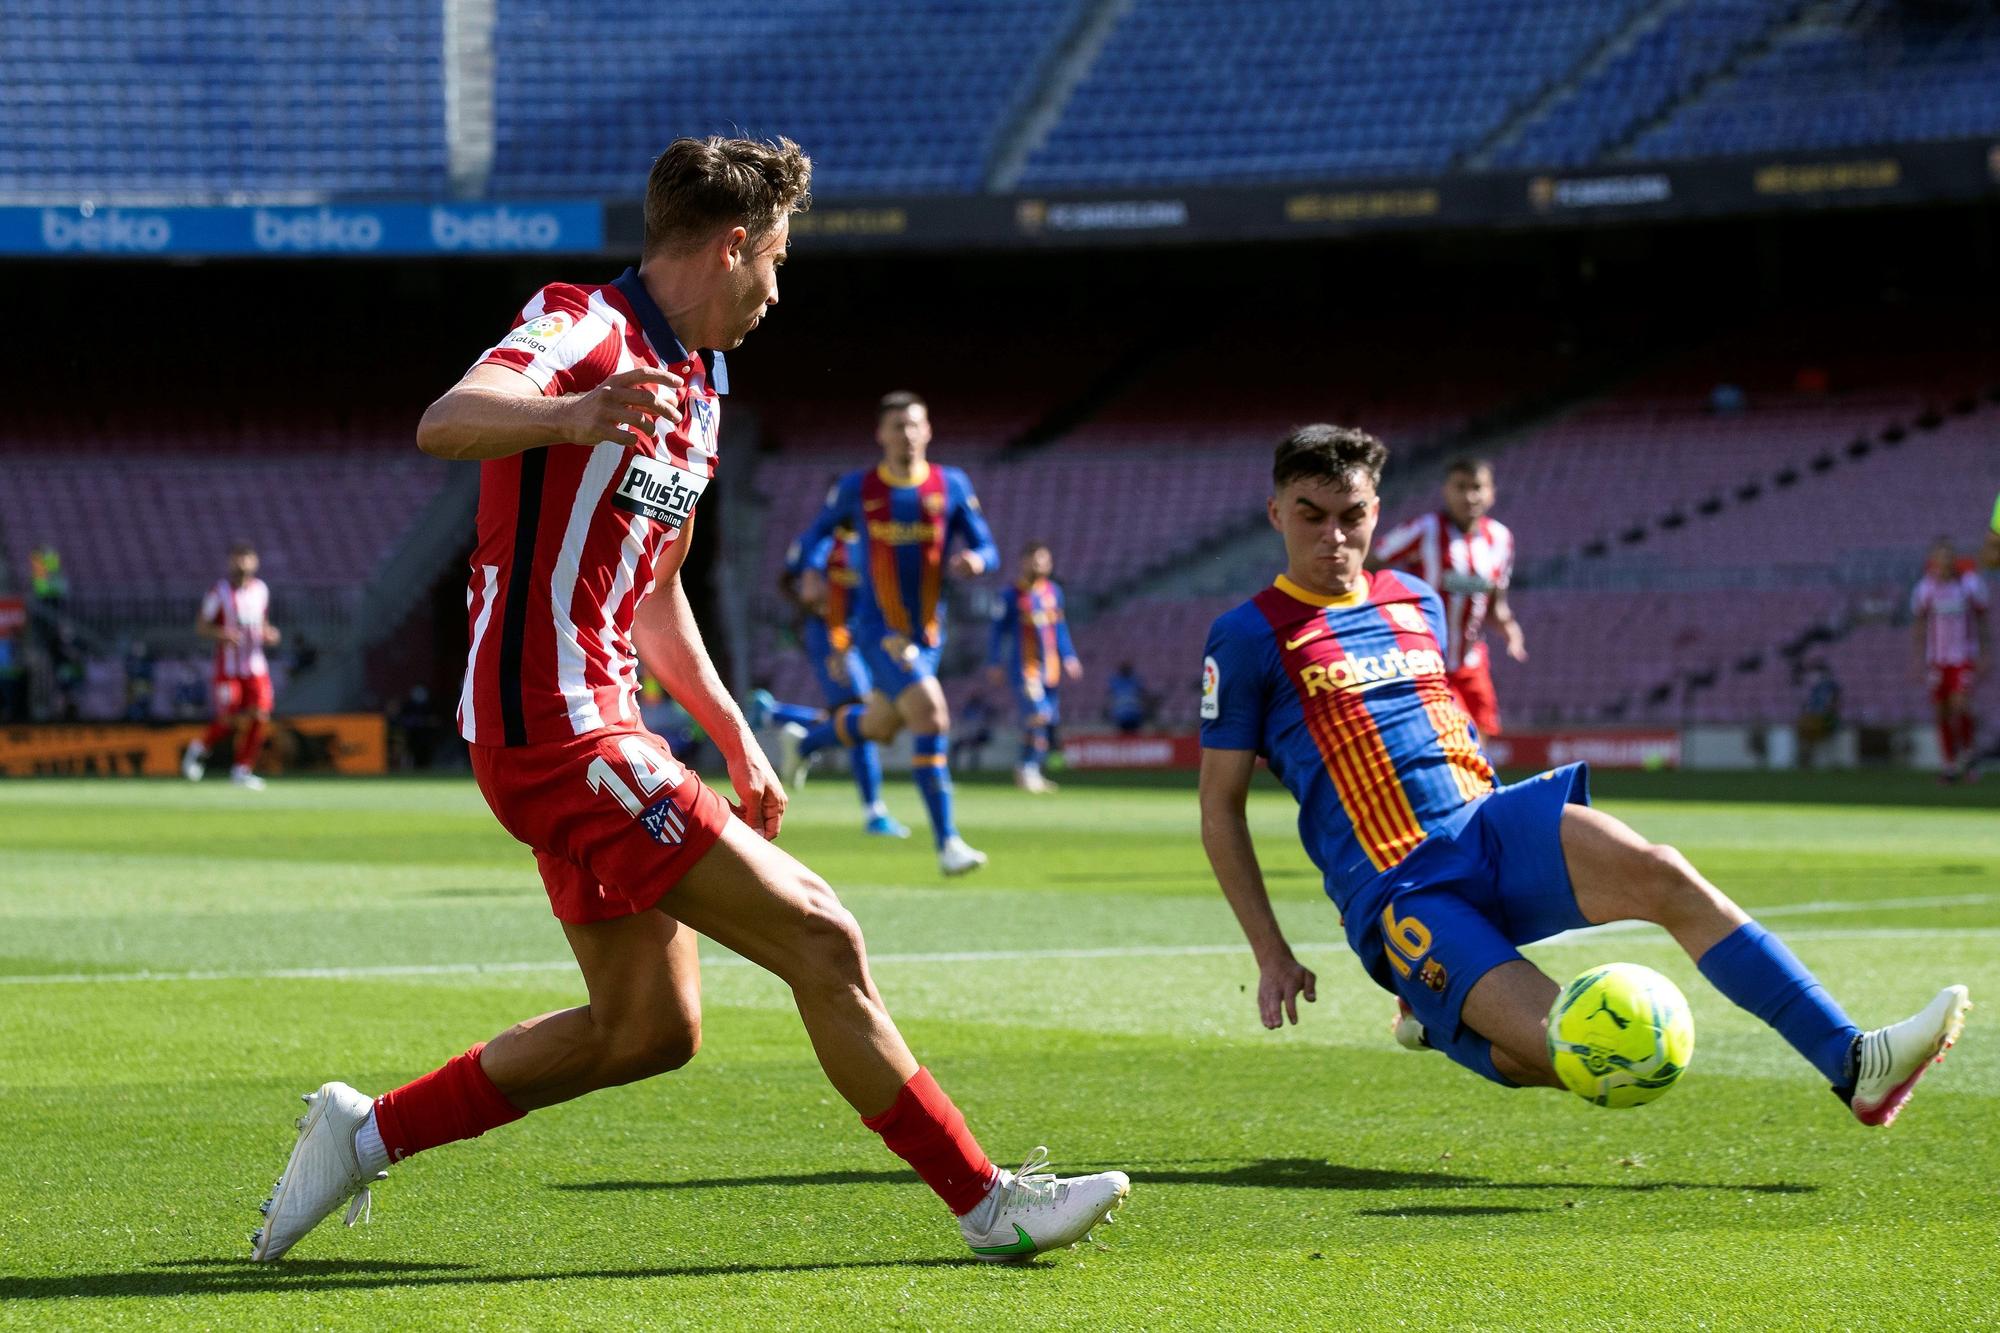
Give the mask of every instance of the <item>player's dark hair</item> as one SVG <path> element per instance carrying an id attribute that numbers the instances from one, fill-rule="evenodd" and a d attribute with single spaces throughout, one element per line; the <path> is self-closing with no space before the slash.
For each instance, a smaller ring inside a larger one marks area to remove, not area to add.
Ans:
<path id="1" fill-rule="evenodd" d="M 1361 429 L 1320 423 L 1298 427 L 1277 446 L 1272 468 L 1274 492 L 1299 479 L 1345 482 L 1357 474 L 1363 475 L 1378 489 L 1389 451 L 1381 441 Z"/>
<path id="2" fill-rule="evenodd" d="M 1474 455 L 1460 455 L 1451 459 L 1446 468 L 1446 476 L 1461 475 L 1475 476 L 1482 471 L 1492 475 L 1494 470 L 1491 461 L 1485 457 Z"/>
<path id="3" fill-rule="evenodd" d="M 810 202 L 811 161 L 794 141 L 781 137 L 774 142 L 712 136 L 704 139 L 677 138 L 655 159 L 649 175 L 644 205 L 644 255 L 686 248 L 700 243 L 721 227 L 741 224 L 753 239 L 769 231 L 787 214 L 806 210 Z"/>
<path id="4" fill-rule="evenodd" d="M 253 555 L 257 553 L 254 544 L 246 540 L 237 540 L 230 544 L 227 554 L 231 557 L 242 555 Z"/>
<path id="5" fill-rule="evenodd" d="M 878 422 L 889 414 L 914 407 L 923 407 L 927 410 L 927 403 L 917 394 L 907 390 L 891 392 L 883 396 L 878 404 Z"/>
<path id="6" fill-rule="evenodd" d="M 1019 552 L 1023 556 L 1031 555 L 1039 551 L 1049 551 L 1052 555 L 1052 548 L 1047 541 L 1036 539 L 1024 543 Z"/>

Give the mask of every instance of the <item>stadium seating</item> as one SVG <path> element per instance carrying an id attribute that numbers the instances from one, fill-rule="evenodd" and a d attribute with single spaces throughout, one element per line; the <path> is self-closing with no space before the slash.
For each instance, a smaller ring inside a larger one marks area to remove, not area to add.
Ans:
<path id="1" fill-rule="evenodd" d="M 1697 99 L 1637 141 L 1632 156 L 1644 160 L 1781 150 L 1818 149 L 1980 136 L 2000 132 L 2000 83 L 1992 75 L 2000 56 L 2000 15 L 1971 6 L 1924 16 L 1912 6 L 1863 7 L 1847 24 L 1808 24 L 1703 97 Z"/>
<path id="2" fill-rule="evenodd" d="M 793 136 L 815 159 L 815 188 L 823 194 L 977 191 L 1007 113 L 1032 95 L 1034 74 L 1073 24 L 1081 0 L 888 0 L 862 5 L 815 0 L 746 0 L 723 13 L 643 6 L 604 10 L 537 0 L 506 4 L 496 42 L 499 86 L 493 192 L 630 195 L 651 159 L 674 134 L 733 133 Z M 551 76 L 551 71 L 582 71 L 589 77 Z"/>
<path id="3" fill-rule="evenodd" d="M 1450 5 L 1372 0 L 1267 0 L 1254 6 L 1217 5 L 1204 0 L 1138 0 L 1120 21 L 1045 142 L 1032 154 L 1022 184 L 1027 187 L 1243 182 L 1430 173 L 1444 170 L 1624 22 L 1640 0 L 1602 0 L 1583 6 L 1559 0 L 1466 0 Z"/>
<path id="4" fill-rule="evenodd" d="M 166 7 L 146 0 L 10 0 L 0 17 L 0 192 L 8 201 L 91 198 L 229 202 L 234 197 L 277 199 L 362 194 L 440 195 L 446 183 L 441 6 L 397 0 L 359 5 L 201 0 Z"/>
<path id="5" fill-rule="evenodd" d="M 1669 7 L 1656 23 L 1640 32 L 1627 47 L 1565 92 L 1527 126 L 1515 141 L 1494 153 L 1493 166 L 1575 168 L 1595 162 L 1606 148 L 1620 143 L 1630 132 L 1693 91 L 1749 42 L 1792 14 L 1800 5 L 1766 0 L 1701 0 Z"/>

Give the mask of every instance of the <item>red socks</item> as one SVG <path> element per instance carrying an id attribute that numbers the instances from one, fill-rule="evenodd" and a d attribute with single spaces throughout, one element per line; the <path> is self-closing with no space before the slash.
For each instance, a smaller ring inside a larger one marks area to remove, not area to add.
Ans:
<path id="1" fill-rule="evenodd" d="M 234 764 L 242 768 L 253 768 L 263 745 L 269 728 L 269 723 L 252 718 L 244 728 L 235 753 Z"/>
<path id="2" fill-rule="evenodd" d="M 878 1116 L 863 1117 L 863 1125 L 881 1135 L 888 1148 L 906 1161 L 955 1214 L 962 1216 L 978 1206 L 991 1188 L 998 1173 L 968 1129 L 964 1117 L 926 1069 L 920 1069 L 900 1091 L 894 1103 Z"/>
<path id="3" fill-rule="evenodd" d="M 428 1074 L 377 1099 L 374 1107 L 377 1128 L 392 1162 L 449 1142 L 478 1137 L 488 1130 L 514 1121 L 526 1114 L 509 1103 L 479 1065 L 483 1042 Z"/>

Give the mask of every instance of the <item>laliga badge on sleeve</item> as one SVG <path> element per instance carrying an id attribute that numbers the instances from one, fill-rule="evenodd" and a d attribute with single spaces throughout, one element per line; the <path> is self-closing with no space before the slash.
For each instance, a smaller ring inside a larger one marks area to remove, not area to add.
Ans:
<path id="1" fill-rule="evenodd" d="M 1200 717 L 1207 720 L 1219 719 L 1219 669 L 1214 656 L 1205 656 L 1203 666 Z"/>

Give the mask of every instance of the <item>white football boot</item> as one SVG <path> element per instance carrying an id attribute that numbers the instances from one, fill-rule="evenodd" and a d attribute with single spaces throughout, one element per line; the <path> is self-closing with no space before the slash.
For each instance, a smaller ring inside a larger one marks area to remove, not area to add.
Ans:
<path id="1" fill-rule="evenodd" d="M 1417 1019 L 1407 1001 L 1397 996 L 1397 1013 L 1391 1023 L 1391 1033 L 1397 1044 L 1408 1050 L 1420 1052 L 1434 1049 L 1429 1045 L 1423 1024 Z"/>
<path id="2" fill-rule="evenodd" d="M 801 743 L 808 733 L 806 728 L 797 723 L 787 722 L 778 727 L 776 733 L 778 767 L 780 780 L 788 792 L 798 792 L 805 785 L 809 770 L 809 757 L 802 752 Z"/>
<path id="3" fill-rule="evenodd" d="M 231 783 L 247 790 L 260 791 L 265 788 L 265 781 L 246 766 L 239 765 L 232 767 L 230 778 Z"/>
<path id="4" fill-rule="evenodd" d="M 1097 1224 L 1113 1220 L 1110 1215 L 1128 1196 L 1131 1182 L 1125 1172 L 1113 1171 L 1059 1179 L 1049 1169 L 1048 1149 L 1038 1146 L 1016 1174 L 1002 1171 L 994 1189 L 978 1207 L 960 1219 L 961 1234 L 978 1259 L 989 1262 L 1024 1262 L 1041 1252 L 1068 1247 L 1086 1238 Z"/>
<path id="5" fill-rule="evenodd" d="M 1955 984 L 1942 990 L 1925 1009 L 1910 1018 L 1863 1034 L 1857 1043 L 1855 1088 L 1849 1104 L 1858 1121 L 1867 1126 L 1888 1126 L 1907 1102 L 1918 1079 L 1935 1063 L 1940 1063 L 1961 1034 L 1970 1002 L 1967 987 Z"/>
<path id="6" fill-rule="evenodd" d="M 208 752 L 199 739 L 189 742 L 181 757 L 180 770 L 182 775 L 187 781 L 198 782 L 203 779 L 205 772 L 205 762 Z"/>
<path id="7" fill-rule="evenodd" d="M 354 1143 L 356 1133 L 372 1112 L 373 1100 L 345 1083 L 327 1082 L 317 1092 L 301 1097 L 311 1109 L 297 1121 L 300 1133 L 283 1172 L 263 1206 L 266 1221 L 252 1236 L 252 1260 L 261 1262 L 279 1259 L 301 1238 L 342 1205 L 351 1202 L 344 1221 L 349 1228 L 372 1209 L 372 1181 L 386 1179 L 386 1171 L 370 1177 L 359 1164 Z"/>
<path id="8" fill-rule="evenodd" d="M 989 859 L 986 854 L 970 846 L 960 835 L 953 834 L 938 849 L 938 858 L 941 871 L 947 876 L 963 875 L 986 865 Z"/>

